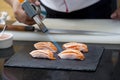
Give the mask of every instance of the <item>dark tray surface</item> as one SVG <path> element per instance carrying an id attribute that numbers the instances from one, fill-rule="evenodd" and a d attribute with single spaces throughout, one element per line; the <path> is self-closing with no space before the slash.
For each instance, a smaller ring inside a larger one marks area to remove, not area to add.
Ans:
<path id="1" fill-rule="evenodd" d="M 96 71 L 98 65 L 100 61 L 102 54 L 104 50 L 104 48 L 103 47 L 93 46 L 88 46 L 89 50 L 89 51 L 90 52 L 86 53 L 85 54 L 86 59 L 84 61 L 74 60 L 63 60 L 57 57 L 57 54 L 55 55 L 57 59 L 56 60 L 40 59 L 36 59 L 32 58 L 29 54 L 30 51 L 34 50 L 33 46 L 31 45 L 26 45 L 24 49 L 20 51 L 15 53 L 4 65 L 4 66 L 9 67 L 19 67 L 24 68 L 22 67 L 29 68 L 36 68 L 49 69 L 53 69 L 68 70 L 73 70 L 88 71 Z M 59 43 L 57 44 L 61 45 L 64 43 Z"/>

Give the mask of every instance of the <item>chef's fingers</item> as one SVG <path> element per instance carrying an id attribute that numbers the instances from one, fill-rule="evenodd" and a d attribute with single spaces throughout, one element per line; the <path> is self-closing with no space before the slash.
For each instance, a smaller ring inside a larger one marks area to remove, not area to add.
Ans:
<path id="1" fill-rule="evenodd" d="M 111 18 L 114 19 L 117 17 L 117 13 L 115 11 L 113 14 L 112 12 Z"/>
<path id="2" fill-rule="evenodd" d="M 28 1 L 34 3 L 36 0 L 30 0 Z"/>
<path id="3" fill-rule="evenodd" d="M 15 17 L 19 22 L 24 23 L 30 25 L 35 24 L 34 20 L 28 17 L 24 10 L 20 8 L 18 8 L 20 9 L 15 12 Z"/>
<path id="4" fill-rule="evenodd" d="M 37 0 L 35 2 L 35 4 L 39 6 L 40 4 L 41 3 Z"/>
<path id="5" fill-rule="evenodd" d="M 27 20 L 23 23 L 30 25 L 32 25 L 36 23 L 32 20 Z"/>
<path id="6" fill-rule="evenodd" d="M 22 23 L 29 25 L 31 25 L 35 24 L 35 21 L 33 19 L 29 19 L 21 20 L 18 19 L 19 22 Z"/>
<path id="7" fill-rule="evenodd" d="M 18 21 L 20 22 L 28 25 L 31 25 L 35 24 L 35 21 L 27 16 L 25 16 L 23 20 L 22 18 L 21 21 L 19 17 Z"/>
<path id="8" fill-rule="evenodd" d="M 120 19 L 120 8 L 119 8 L 114 12 L 112 13 L 111 18 L 114 19 Z"/>
<path id="9" fill-rule="evenodd" d="M 38 0 L 29 0 L 31 3 L 35 3 L 36 5 L 40 5 L 40 1 Z"/>

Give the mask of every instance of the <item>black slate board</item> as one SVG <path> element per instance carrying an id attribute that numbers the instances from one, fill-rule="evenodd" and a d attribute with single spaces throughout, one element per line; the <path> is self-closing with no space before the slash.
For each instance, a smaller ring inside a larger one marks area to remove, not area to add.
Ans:
<path id="1" fill-rule="evenodd" d="M 30 51 L 34 50 L 34 48 L 29 46 L 28 48 L 27 45 L 25 49 L 18 52 L 11 57 L 4 65 L 6 67 L 14 67 L 29 68 L 36 68 L 47 69 L 51 69 L 55 70 L 53 69 L 66 70 L 72 70 L 87 71 L 96 71 L 98 65 L 100 61 L 102 54 L 104 50 L 104 48 L 103 47 L 93 46 L 88 46 L 89 50 L 89 51 L 90 52 L 86 53 L 85 54 L 86 59 L 84 61 L 74 60 L 66 60 L 58 59 L 60 58 L 56 56 L 58 55 L 55 55 L 57 59 L 56 60 L 40 59 L 36 59 L 32 58 L 29 54 Z"/>

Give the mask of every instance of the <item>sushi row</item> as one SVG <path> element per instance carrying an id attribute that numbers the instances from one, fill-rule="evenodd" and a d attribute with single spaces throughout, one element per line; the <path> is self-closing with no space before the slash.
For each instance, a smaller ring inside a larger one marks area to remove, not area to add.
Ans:
<path id="1" fill-rule="evenodd" d="M 84 60 L 85 58 L 84 53 L 87 53 L 88 51 L 88 46 L 86 44 L 74 42 L 68 42 L 70 43 L 66 43 L 62 45 L 63 51 L 57 54 L 59 57 L 59 58 L 64 59 L 73 59 Z M 34 47 L 37 49 L 32 51 L 29 53 L 33 58 L 44 58 L 52 60 L 56 59 L 54 56 L 54 54 L 56 54 L 58 50 L 56 46 L 51 42 L 38 42 L 34 44 Z"/>

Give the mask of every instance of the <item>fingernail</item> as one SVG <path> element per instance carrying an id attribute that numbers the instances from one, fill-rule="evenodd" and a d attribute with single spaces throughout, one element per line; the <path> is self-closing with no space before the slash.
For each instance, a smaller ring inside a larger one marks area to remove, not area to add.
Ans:
<path id="1" fill-rule="evenodd" d="M 114 13 L 111 15 L 111 18 L 115 18 L 117 15 L 118 14 Z"/>

